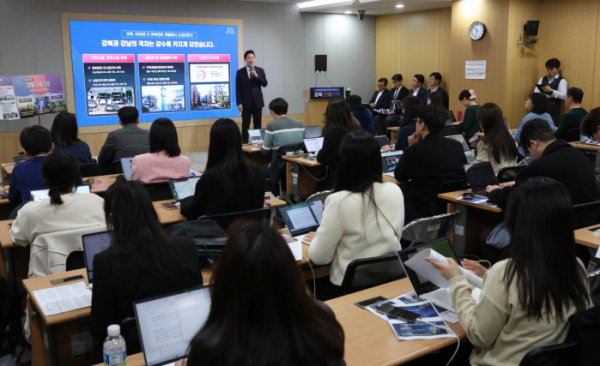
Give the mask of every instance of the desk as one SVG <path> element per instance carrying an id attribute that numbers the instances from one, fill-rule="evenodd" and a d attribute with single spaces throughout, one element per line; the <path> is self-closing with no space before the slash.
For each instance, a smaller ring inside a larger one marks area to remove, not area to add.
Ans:
<path id="1" fill-rule="evenodd" d="M 599 227 L 600 225 L 598 224 L 592 226 L 576 230 L 575 230 L 574 234 L 575 238 L 575 243 L 583 245 L 597 250 L 600 246 L 600 239 L 594 237 L 594 233 L 586 230 L 597 227 Z"/>
<path id="2" fill-rule="evenodd" d="M 83 179 L 85 181 L 89 179 L 92 181 L 91 192 L 98 194 L 105 193 L 110 186 L 115 183 L 117 177 L 123 174 L 113 174 L 109 175 L 97 176 Z"/>
<path id="3" fill-rule="evenodd" d="M 390 131 L 390 140 L 391 144 L 395 144 L 396 139 L 396 135 L 400 128 L 401 127 L 390 127 L 386 129 L 389 131 Z"/>
<path id="4" fill-rule="evenodd" d="M 331 300 L 325 303 L 331 307 L 337 319 L 344 329 L 345 337 L 345 360 L 348 366 L 381 366 L 400 365 L 439 350 L 456 343 L 456 338 L 449 338 L 429 340 L 398 341 L 388 323 L 372 314 L 368 311 L 355 306 L 354 303 L 377 296 L 392 298 L 412 289 L 408 278 L 392 282 Z M 144 366 L 144 354 L 137 354 L 127 358 L 127 366 Z M 459 323 L 447 323 L 455 334 L 461 339 L 466 339 L 466 334 Z"/>
<path id="5" fill-rule="evenodd" d="M 251 162 L 258 166 L 262 166 L 271 162 L 272 158 L 270 155 L 264 155 L 262 152 L 260 147 L 248 144 L 246 145 L 242 145 L 242 150 L 245 154 L 246 158 Z"/>
<path id="6" fill-rule="evenodd" d="M 8 185 L 10 182 L 10 177 L 12 173 L 15 163 L 4 163 L 0 165 L 2 173 L 2 183 Z"/>

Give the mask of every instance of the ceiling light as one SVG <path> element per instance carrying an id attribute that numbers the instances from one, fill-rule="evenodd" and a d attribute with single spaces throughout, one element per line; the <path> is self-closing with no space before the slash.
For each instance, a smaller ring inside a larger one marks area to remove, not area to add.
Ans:
<path id="1" fill-rule="evenodd" d="M 404 5 L 400 4 L 396 5 L 396 8 L 404 8 Z"/>
<path id="2" fill-rule="evenodd" d="M 345 14 L 352 14 L 352 11 L 346 11 Z"/>
<path id="3" fill-rule="evenodd" d="M 311 1 L 300 3 L 298 3 L 298 7 L 301 9 L 317 7 L 328 5 L 332 5 L 336 4 L 343 5 L 350 5 L 351 1 L 349 0 L 314 0 L 316 1 Z"/>

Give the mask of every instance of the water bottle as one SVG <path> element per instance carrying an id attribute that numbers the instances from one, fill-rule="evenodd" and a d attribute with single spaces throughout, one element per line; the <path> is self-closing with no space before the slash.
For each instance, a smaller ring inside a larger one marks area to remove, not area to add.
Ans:
<path id="1" fill-rule="evenodd" d="M 120 334 L 120 326 L 115 324 L 109 326 L 107 331 L 108 335 L 105 340 L 103 344 L 104 366 L 126 366 L 126 343 L 124 339 Z"/>

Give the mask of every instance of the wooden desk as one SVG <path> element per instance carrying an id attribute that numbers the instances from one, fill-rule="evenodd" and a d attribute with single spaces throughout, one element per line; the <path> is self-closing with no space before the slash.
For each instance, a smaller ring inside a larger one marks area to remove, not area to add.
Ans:
<path id="1" fill-rule="evenodd" d="M 98 194 L 105 193 L 108 188 L 115 182 L 117 177 L 123 174 L 113 174 L 109 175 L 97 176 L 83 179 L 85 181 L 89 179 L 93 182 L 92 183 L 91 192 Z"/>
<path id="2" fill-rule="evenodd" d="M 584 245 L 591 248 L 596 249 L 600 248 L 600 239 L 594 237 L 594 233 L 586 230 L 591 228 L 600 227 L 600 225 L 597 224 L 592 226 L 576 230 L 574 231 L 575 239 L 575 243 L 578 244 Z"/>
<path id="3" fill-rule="evenodd" d="M 251 162 L 258 166 L 262 166 L 271 162 L 272 158 L 270 155 L 264 155 L 262 152 L 260 147 L 251 145 L 250 143 L 246 145 L 242 145 L 242 150 L 245 154 L 246 158 Z"/>
<path id="4" fill-rule="evenodd" d="M 386 129 L 389 131 L 390 131 L 390 140 L 391 144 L 395 144 L 396 139 L 396 135 L 398 132 L 400 128 L 401 127 L 390 127 Z"/>

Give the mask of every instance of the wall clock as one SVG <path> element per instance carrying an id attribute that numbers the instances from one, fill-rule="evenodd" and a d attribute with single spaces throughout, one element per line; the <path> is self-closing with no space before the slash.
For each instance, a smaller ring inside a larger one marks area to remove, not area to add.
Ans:
<path id="1" fill-rule="evenodd" d="M 469 34 L 471 38 L 471 39 L 476 41 L 480 40 L 485 36 L 486 32 L 486 28 L 485 24 L 479 21 L 474 21 L 471 25 L 469 29 Z"/>

